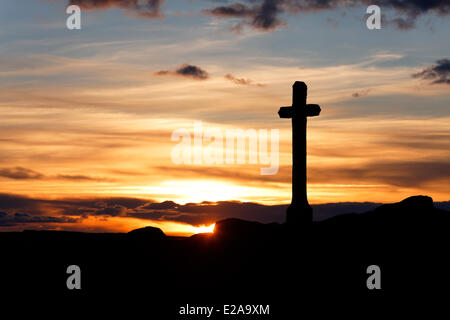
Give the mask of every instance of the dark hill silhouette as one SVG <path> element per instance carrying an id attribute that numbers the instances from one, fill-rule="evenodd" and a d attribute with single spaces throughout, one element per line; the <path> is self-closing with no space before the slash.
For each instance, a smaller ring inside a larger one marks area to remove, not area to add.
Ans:
<path id="1" fill-rule="evenodd" d="M 167 237 L 166 236 L 162 230 L 158 228 L 149 226 L 146 227 L 137 229 L 128 232 L 128 236 L 131 238 L 142 240 L 155 241 L 159 241 L 163 240 Z"/>
<path id="2" fill-rule="evenodd" d="M 322 221 L 314 222 L 311 230 L 315 232 L 319 232 L 323 229 L 332 232 L 329 228 L 335 229 L 340 228 L 344 229 L 367 230 L 379 230 L 380 232 L 393 231 L 397 231 L 400 233 L 412 231 L 417 228 L 419 230 L 426 226 L 435 227 L 437 230 L 449 223 L 450 215 L 447 211 L 440 209 L 434 207 L 432 198 L 425 196 L 412 196 L 400 202 L 391 204 L 384 204 L 371 211 L 364 213 L 350 213 L 338 215 Z M 297 233 L 298 229 L 291 230 L 284 225 L 275 223 L 269 224 L 265 224 L 237 219 L 224 219 L 216 223 L 213 239 L 222 240 L 233 240 L 237 239 L 256 240 L 263 238 L 276 236 L 281 237 L 285 234 L 292 236 L 292 232 Z M 308 232 L 308 230 L 302 230 L 301 231 Z"/>
<path id="3" fill-rule="evenodd" d="M 217 221 L 214 234 L 201 234 L 186 238 L 165 236 L 161 229 L 150 227 L 134 230 L 126 234 L 104 234 L 46 231 L 12 233 L 0 233 L 0 240 L 3 245 L 1 274 L 7 274 L 2 284 L 12 294 L 46 297 L 50 295 L 59 299 L 103 299 L 107 300 L 120 298 L 143 302 L 152 309 L 152 314 L 164 314 L 159 319 L 176 319 L 177 306 L 189 303 L 254 303 L 271 305 L 272 319 L 286 319 L 288 314 L 298 314 L 299 302 L 305 310 L 316 305 L 339 301 L 346 303 L 350 301 L 385 303 L 400 296 L 439 296 L 442 289 L 448 288 L 450 265 L 447 258 L 449 240 L 450 212 L 434 208 L 431 197 L 415 196 L 394 204 L 382 205 L 366 213 L 340 215 L 302 227 L 294 227 L 284 224 L 265 224 L 237 219 Z M 73 264 L 79 265 L 82 271 L 82 291 L 70 291 L 66 289 L 66 267 Z M 366 268 L 373 263 L 381 267 L 382 291 L 369 291 L 366 286 Z"/>

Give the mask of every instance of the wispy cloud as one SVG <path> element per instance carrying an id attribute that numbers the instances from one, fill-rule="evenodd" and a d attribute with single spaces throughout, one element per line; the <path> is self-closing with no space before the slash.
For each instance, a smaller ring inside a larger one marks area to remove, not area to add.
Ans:
<path id="1" fill-rule="evenodd" d="M 418 78 L 426 80 L 432 80 L 430 84 L 450 84 L 450 59 L 445 58 L 443 59 L 437 60 L 435 64 L 428 67 L 419 72 L 412 75 L 413 78 Z"/>
<path id="2" fill-rule="evenodd" d="M 230 74 L 226 74 L 224 77 L 234 83 L 239 85 L 252 86 L 262 87 L 266 85 L 259 83 L 254 83 L 251 79 L 241 78 L 237 78 Z"/>

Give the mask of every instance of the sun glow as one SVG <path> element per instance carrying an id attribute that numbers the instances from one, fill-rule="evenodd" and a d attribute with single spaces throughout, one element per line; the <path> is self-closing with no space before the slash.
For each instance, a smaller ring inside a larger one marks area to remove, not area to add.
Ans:
<path id="1" fill-rule="evenodd" d="M 184 198 L 186 202 L 201 202 L 205 200 L 212 201 L 216 201 L 233 199 L 239 197 L 242 190 L 233 184 L 223 182 L 199 180 L 200 181 L 165 181 L 163 184 L 169 187 L 173 193 L 180 195 Z"/>
<path id="2" fill-rule="evenodd" d="M 200 226 L 192 226 L 192 230 L 195 234 L 200 233 L 213 233 L 214 231 L 215 223 L 208 226 L 204 225 Z"/>

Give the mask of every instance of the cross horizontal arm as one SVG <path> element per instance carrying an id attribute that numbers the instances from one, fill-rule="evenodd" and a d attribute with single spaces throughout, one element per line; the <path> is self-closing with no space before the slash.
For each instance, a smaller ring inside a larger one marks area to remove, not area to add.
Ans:
<path id="1" fill-rule="evenodd" d="M 321 110 L 320 106 L 316 104 L 307 104 L 304 108 L 290 107 L 281 107 L 278 112 L 280 118 L 291 118 L 298 115 L 306 117 L 310 117 L 317 116 L 320 114 Z"/>
<path id="2" fill-rule="evenodd" d="M 318 116 L 320 114 L 321 110 L 320 106 L 316 104 L 307 104 L 305 107 L 305 116 L 310 117 L 314 116 Z"/>
<path id="3" fill-rule="evenodd" d="M 291 107 L 280 107 L 279 111 L 278 112 L 280 118 L 292 118 L 293 114 L 293 108 Z"/>

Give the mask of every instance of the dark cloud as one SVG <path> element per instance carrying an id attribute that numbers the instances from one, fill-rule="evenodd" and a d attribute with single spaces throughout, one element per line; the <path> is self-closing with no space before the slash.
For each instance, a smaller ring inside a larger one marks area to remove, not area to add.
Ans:
<path id="1" fill-rule="evenodd" d="M 224 6 L 219 6 L 215 8 L 202 11 L 206 14 L 219 17 L 232 18 L 240 18 L 244 19 L 244 23 L 261 30 L 266 31 L 276 28 L 282 24 L 278 17 L 278 15 L 284 11 L 282 7 L 286 1 L 282 0 L 268 0 L 256 1 L 248 0 L 249 5 L 245 5 L 240 3 L 235 3 Z M 238 24 L 233 30 L 239 30 L 242 24 Z"/>
<path id="2" fill-rule="evenodd" d="M 130 212 L 129 216 L 143 219 L 180 222 L 186 223 L 194 225 L 210 224 L 222 219 L 229 218 L 238 218 L 263 222 L 267 223 L 274 222 L 283 222 L 285 214 L 286 206 L 282 205 L 267 206 L 260 204 L 247 202 L 227 201 L 215 202 L 191 203 L 183 205 L 178 204 L 173 208 L 162 210 L 161 209 L 153 211 L 145 210 L 138 210 L 134 212 Z"/>
<path id="3" fill-rule="evenodd" d="M 253 86 L 262 87 L 266 85 L 259 83 L 254 83 L 252 80 L 243 78 L 237 78 L 230 74 L 226 74 L 224 77 L 229 80 L 236 84 L 241 85 L 249 86 Z"/>
<path id="4" fill-rule="evenodd" d="M 0 226 L 7 227 L 15 226 L 23 224 L 31 224 L 66 223 L 74 223 L 79 222 L 79 220 L 71 217 L 60 216 L 62 217 L 48 216 L 41 216 L 31 215 L 27 213 L 22 213 L 8 214 L 4 212 L 0 212 Z"/>
<path id="5" fill-rule="evenodd" d="M 435 64 L 426 68 L 420 72 L 413 74 L 412 77 L 427 80 L 432 80 L 430 84 L 450 84 L 450 59 L 446 58 L 437 60 Z"/>
<path id="6" fill-rule="evenodd" d="M 161 16 L 161 7 L 164 1 L 162 0 L 70 0 L 69 4 L 77 5 L 81 8 L 85 10 L 100 10 L 107 9 L 115 7 L 117 8 L 124 9 L 135 12 L 140 16 L 150 18 L 155 18 Z"/>
<path id="7" fill-rule="evenodd" d="M 175 69 L 175 73 L 179 75 L 191 77 L 195 79 L 199 79 L 203 80 L 208 78 L 208 73 L 199 67 L 193 65 L 185 64 Z"/>
<path id="8" fill-rule="evenodd" d="M 15 167 L 11 168 L 0 168 L 0 177 L 18 180 L 28 180 L 32 179 L 47 180 L 79 180 L 102 181 L 112 181 L 109 179 L 99 178 L 82 175 L 71 175 L 65 174 L 49 175 L 45 175 L 39 172 L 35 171 L 31 169 L 20 167 Z"/>
<path id="9" fill-rule="evenodd" d="M 252 21 L 252 25 L 257 28 L 263 30 L 269 30 L 278 27 L 283 23 L 277 18 L 278 14 L 282 12 L 281 5 L 283 1 L 277 0 L 264 0 L 259 8 L 256 12 L 254 16 Z"/>
<path id="10" fill-rule="evenodd" d="M 0 193 L 0 209 L 2 210 L 15 209 L 22 210 L 30 208 L 37 208 L 39 205 L 39 201 L 36 200 L 25 196 L 21 196 L 17 195 Z"/>
<path id="11" fill-rule="evenodd" d="M 128 209 L 127 207 L 120 205 L 116 204 L 111 206 L 107 206 L 103 208 L 95 210 L 91 212 L 92 215 L 101 216 L 109 216 L 113 217 L 118 216 L 122 216 L 126 215 Z"/>
<path id="12" fill-rule="evenodd" d="M 206 12 L 215 16 L 232 17 L 241 17 L 250 16 L 253 14 L 254 10 L 251 9 L 247 6 L 240 3 L 236 3 L 226 6 L 220 6 Z"/>
<path id="13" fill-rule="evenodd" d="M 112 217 L 121 216 L 125 216 L 129 210 L 133 210 L 141 206 L 147 205 L 150 201 L 148 200 L 133 198 L 89 198 L 87 199 L 74 199 L 52 200 L 41 200 L 45 207 L 50 207 L 61 214 L 69 216 L 107 216 Z"/>
<path id="14" fill-rule="evenodd" d="M 12 168 L 4 168 L 0 169 L 0 177 L 4 177 L 17 180 L 36 179 L 41 179 L 45 176 L 44 175 L 40 173 L 33 170 L 21 167 L 16 167 Z"/>
<path id="15" fill-rule="evenodd" d="M 226 18 L 237 18 L 242 20 L 237 25 L 238 29 L 243 24 L 265 31 L 271 30 L 283 24 L 279 16 L 287 12 L 292 14 L 313 12 L 318 11 L 333 10 L 341 8 L 362 7 L 372 5 L 377 5 L 384 9 L 392 9 L 402 16 L 389 21 L 400 29 L 406 30 L 415 26 L 416 19 L 421 15 L 428 13 L 434 13 L 443 16 L 450 14 L 450 1 L 446 0 L 415 0 L 411 1 L 397 0 L 291 0 L 244 0 L 245 3 L 234 3 L 227 5 L 223 5 L 210 9 L 204 11 L 206 14 Z"/>
<path id="16" fill-rule="evenodd" d="M 415 17 L 429 12 L 433 12 L 440 15 L 448 15 L 450 12 L 450 1 L 446 0 L 377 0 L 379 1 L 364 0 L 363 3 L 366 4 L 372 2 L 377 5 L 381 7 L 390 7 L 395 9 L 406 14 L 411 17 Z"/>
<path id="17" fill-rule="evenodd" d="M 203 80 L 208 79 L 209 76 L 207 72 L 201 68 L 197 66 L 188 64 L 184 64 L 179 66 L 174 70 L 172 71 L 166 70 L 162 70 L 154 73 L 155 76 L 173 75 L 177 75 L 192 78 L 198 80 Z"/>
<path id="18" fill-rule="evenodd" d="M 142 207 L 144 209 L 163 210 L 176 208 L 178 205 L 178 204 L 172 201 L 165 201 L 161 203 L 150 203 Z"/>
<path id="19" fill-rule="evenodd" d="M 409 17 L 405 18 L 395 18 L 390 20 L 386 18 L 386 19 L 383 20 L 384 23 L 394 25 L 397 29 L 402 30 L 410 30 L 414 28 L 415 26 L 415 17 Z"/>
<path id="20" fill-rule="evenodd" d="M 35 199 L 21 195 L 5 194 L 0 193 L 0 210 L 12 213 L 20 211 L 24 211 L 36 215 L 44 215 L 50 212 L 60 215 L 75 216 L 102 215 L 115 216 L 124 214 L 126 210 L 132 210 L 141 206 L 151 203 L 151 201 L 143 199 L 115 197 L 109 198 L 93 198 L 48 200 L 44 199 Z"/>

